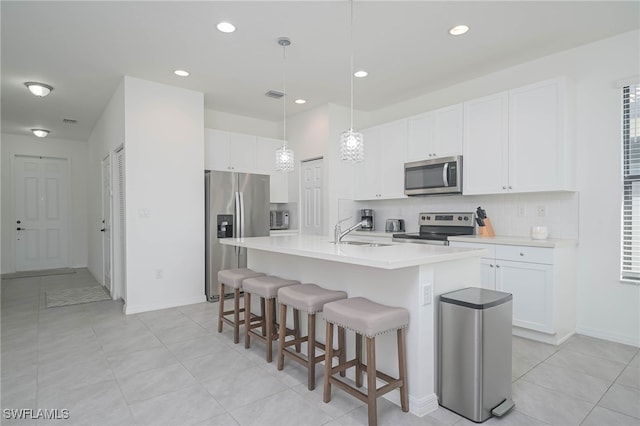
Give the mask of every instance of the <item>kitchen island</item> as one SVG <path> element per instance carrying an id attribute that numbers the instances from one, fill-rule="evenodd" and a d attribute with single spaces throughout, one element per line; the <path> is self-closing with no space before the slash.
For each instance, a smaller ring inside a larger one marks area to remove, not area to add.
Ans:
<path id="1" fill-rule="evenodd" d="M 437 409 L 436 384 L 436 302 L 439 294 L 471 286 L 480 287 L 480 258 L 484 251 L 470 249 L 408 243 L 392 243 L 355 245 L 347 243 L 336 245 L 326 236 L 285 235 L 281 236 L 232 239 L 221 239 L 222 244 L 234 245 L 248 249 L 248 267 L 254 270 L 307 283 L 314 283 L 329 289 L 346 291 L 350 297 L 362 296 L 376 302 L 392 306 L 400 306 L 409 310 L 410 318 L 406 342 L 410 411 L 417 416 L 422 416 Z M 379 369 L 393 375 L 397 375 L 397 359 L 394 333 L 377 336 L 377 364 Z M 347 334 L 348 356 L 353 357 L 353 335 Z M 399 405 L 399 394 L 397 390 L 384 396 Z M 319 321 L 317 335 L 321 341 L 324 336 L 324 321 Z"/>

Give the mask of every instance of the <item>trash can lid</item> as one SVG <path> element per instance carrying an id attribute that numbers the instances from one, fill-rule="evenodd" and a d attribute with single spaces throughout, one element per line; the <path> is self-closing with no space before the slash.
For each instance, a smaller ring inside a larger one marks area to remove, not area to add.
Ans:
<path id="1" fill-rule="evenodd" d="M 512 300 L 512 294 L 503 292 L 474 287 L 472 287 L 463 289 L 441 294 L 439 300 L 443 303 L 450 303 L 474 309 L 485 309 L 505 303 Z"/>

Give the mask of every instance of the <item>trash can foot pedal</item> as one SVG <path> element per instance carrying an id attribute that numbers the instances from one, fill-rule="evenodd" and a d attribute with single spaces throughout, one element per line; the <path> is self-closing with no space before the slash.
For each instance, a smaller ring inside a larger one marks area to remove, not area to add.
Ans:
<path id="1" fill-rule="evenodd" d="M 510 399 L 505 399 L 502 403 L 495 407 L 491 410 L 491 414 L 495 416 L 500 417 L 502 416 L 511 410 L 515 405 L 515 403 Z"/>

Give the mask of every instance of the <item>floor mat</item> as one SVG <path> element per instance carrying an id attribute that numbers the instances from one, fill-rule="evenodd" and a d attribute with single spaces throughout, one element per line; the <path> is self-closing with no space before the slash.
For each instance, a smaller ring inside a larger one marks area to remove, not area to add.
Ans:
<path id="1" fill-rule="evenodd" d="M 40 270 L 32 271 L 25 271 L 13 273 L 1 274 L 0 278 L 4 280 L 7 279 L 23 278 L 41 276 L 52 275 L 71 274 L 75 274 L 77 270 L 70 268 L 61 268 L 57 269 Z"/>
<path id="2" fill-rule="evenodd" d="M 92 286 L 90 287 L 84 287 L 68 289 L 47 291 L 45 294 L 46 308 L 80 304 L 100 301 L 111 300 L 111 298 L 102 286 Z"/>

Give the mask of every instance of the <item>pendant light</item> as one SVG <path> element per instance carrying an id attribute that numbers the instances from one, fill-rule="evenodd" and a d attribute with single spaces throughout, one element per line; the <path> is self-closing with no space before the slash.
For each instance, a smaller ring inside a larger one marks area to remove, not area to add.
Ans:
<path id="1" fill-rule="evenodd" d="M 340 140 L 340 154 L 341 160 L 356 163 L 362 162 L 364 158 L 364 143 L 362 133 L 354 130 L 353 125 L 353 76 L 354 72 L 353 59 L 353 0 L 350 0 L 350 86 L 350 126 L 349 130 L 342 132 Z"/>
<path id="2" fill-rule="evenodd" d="M 294 171 L 294 154 L 292 150 L 287 147 L 286 134 L 286 108 L 287 100 L 286 77 L 286 47 L 290 45 L 291 43 L 290 39 L 286 37 L 282 37 L 277 40 L 279 45 L 283 47 L 283 126 L 283 143 L 282 147 L 276 150 L 276 170 L 278 171 L 289 172 Z"/>

